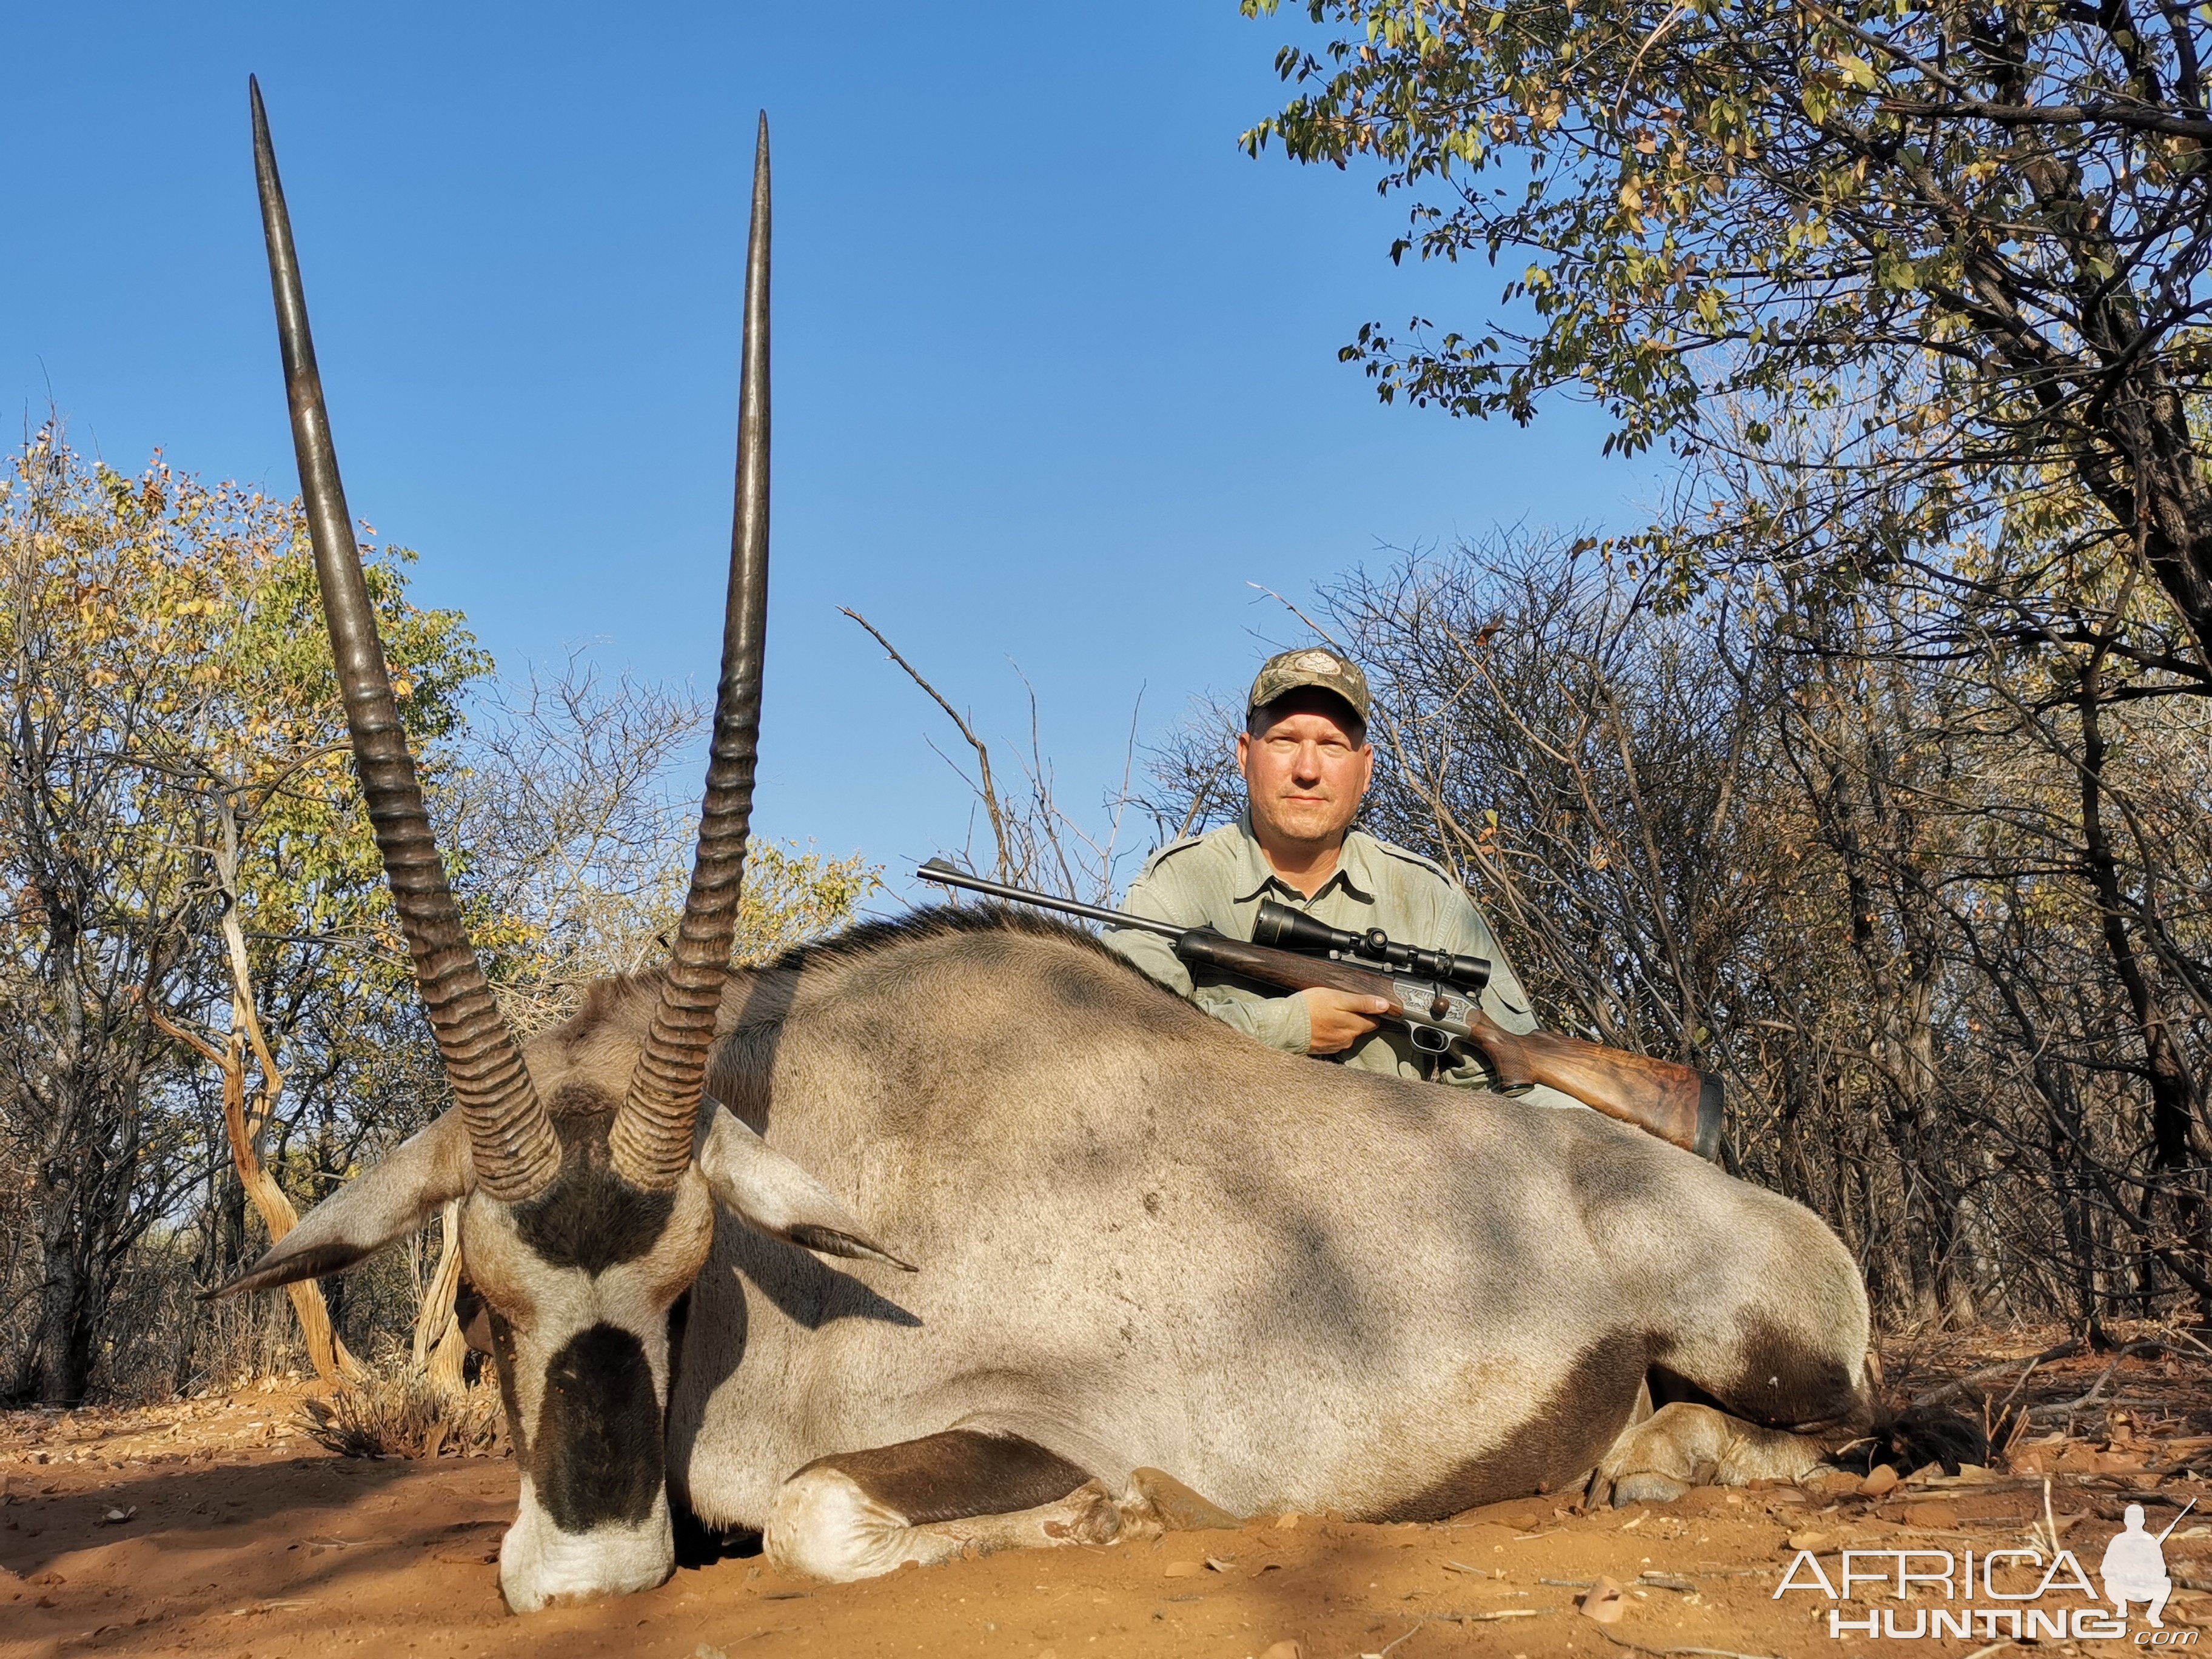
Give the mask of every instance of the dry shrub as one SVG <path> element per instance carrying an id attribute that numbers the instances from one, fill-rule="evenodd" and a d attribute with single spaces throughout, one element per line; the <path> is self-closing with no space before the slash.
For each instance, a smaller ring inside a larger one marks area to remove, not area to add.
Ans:
<path id="1" fill-rule="evenodd" d="M 486 1382 L 459 1393 L 441 1389 L 421 1373 L 410 1370 L 384 1374 L 360 1385 L 342 1387 L 328 1401 L 310 1398 L 302 1403 L 301 1420 L 306 1434 L 328 1449 L 344 1456 L 424 1458 L 503 1454 L 507 1449 L 503 1410 L 496 1385 Z"/>

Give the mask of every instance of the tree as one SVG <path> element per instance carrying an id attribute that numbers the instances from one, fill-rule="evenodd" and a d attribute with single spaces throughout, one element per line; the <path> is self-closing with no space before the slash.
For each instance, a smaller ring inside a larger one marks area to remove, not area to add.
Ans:
<path id="1" fill-rule="evenodd" d="M 709 711 L 691 696 L 620 675 L 609 679 L 578 654 L 554 675 L 532 674 L 487 696 L 477 709 L 432 809 L 451 823 L 441 842 L 459 848 L 458 890 L 477 949 L 512 1024 L 526 1035 L 572 1013 L 588 980 L 650 970 L 664 963 L 690 879 L 699 816 L 696 753 Z M 856 854 L 840 858 L 760 839 L 749 845 L 732 956 L 754 963 L 846 923 L 881 885 L 879 869 Z"/>
<path id="2" fill-rule="evenodd" d="M 1989 473 L 2010 469 L 2009 488 L 2071 491 L 2096 509 L 2089 550 L 2152 578 L 2187 632 L 2180 672 L 2212 690 L 2212 508 L 2196 439 L 2212 355 L 2204 325 L 2212 239 L 2203 61 L 2212 23 L 2183 0 L 1945 0 L 1901 8 L 1886 0 L 1537 0 L 1509 8 L 1477 0 L 1307 0 L 1307 15 L 1331 37 L 1316 50 L 1285 46 L 1276 64 L 1298 95 L 1244 137 L 1255 155 L 1274 140 L 1300 162 L 1379 162 L 1381 191 L 1407 198 L 1408 226 L 1390 252 L 1453 261 L 1478 254 L 1515 272 L 1482 328 L 1364 325 L 1343 356 L 1364 364 L 1384 398 L 1528 421 L 1544 393 L 1564 387 L 1601 400 L 1616 422 L 1607 447 L 1765 445 L 1776 421 L 1850 403 L 1846 486 L 1883 491 L 1892 514 L 1884 537 L 1838 544 L 1816 522 L 1796 550 L 1863 569 L 1979 514 Z M 1689 584 L 1711 544 L 1649 544 Z M 1754 413 L 1729 430 L 1711 420 L 1717 394 L 1751 401 Z M 1247 15 L 1273 13 L 1279 0 L 1242 0 Z"/>
<path id="3" fill-rule="evenodd" d="M 1697 1062 L 1717 1024 L 1723 964 L 1766 896 L 1755 850 L 1744 848 L 1743 785 L 1759 709 L 1742 696 L 1711 643 L 1729 627 L 1725 615 L 1645 617 L 1646 586 L 1626 582 L 1551 538 L 1517 545 L 1501 536 L 1445 560 L 1409 559 L 1384 572 L 1354 571 L 1324 591 L 1352 651 L 1385 689 L 1375 721 L 1388 761 L 1367 817 L 1384 830 L 1441 850 L 1444 864 L 1500 912 L 1516 937 L 1540 943 L 1548 1016 L 1609 1044 Z"/>
<path id="4" fill-rule="evenodd" d="M 51 425 L 24 445 L 0 491 L 0 866 L 11 901 L 1 916 L 0 996 L 10 1036 L 0 1048 L 0 1131 L 23 1170 L 37 1241 L 35 1313 L 9 1391 L 20 1396 L 73 1403 L 90 1384 L 114 1279 L 128 1251 L 196 1183 L 215 1149 L 200 1138 L 187 1051 L 164 1033 L 229 1007 L 231 1036 L 261 1054 L 264 1103 L 275 1101 L 272 1050 L 294 1031 L 352 1024 L 334 1005 L 386 998 L 399 978 L 353 944 L 379 931 L 386 906 L 374 845 L 357 811 L 303 530 L 293 508 L 231 486 L 208 488 L 156 462 L 136 479 L 82 461 Z M 452 613 L 421 612 L 405 602 L 398 554 L 376 559 L 372 581 L 418 746 L 453 729 L 462 689 L 488 665 Z M 240 1095 L 239 1170 L 252 1182 L 258 1128 Z M 275 1225 L 290 1202 L 274 1188 L 259 1194 Z"/>
<path id="5" fill-rule="evenodd" d="M 1105 792 L 1100 820 L 1089 823 L 1066 809 L 1059 795 L 1054 768 L 1044 750 L 1035 689 L 1023 678 L 1029 704 L 1030 726 L 1027 752 L 1016 751 L 1021 776 L 1010 790 L 994 770 L 991 749 L 973 723 L 863 615 L 847 608 L 844 613 L 871 636 L 896 666 L 945 714 L 975 757 L 974 774 L 939 750 L 974 794 L 991 834 L 995 878 L 1003 883 L 1041 888 L 1094 904 L 1110 903 L 1121 863 L 1129 855 L 1121 836 L 1130 805 L 1139 804 L 1130 787 L 1134 763 L 1138 711 L 1133 708 L 1119 787 Z M 958 856 L 963 866 L 975 866 L 973 817 L 969 835 Z"/>
<path id="6" fill-rule="evenodd" d="M 298 1211 L 260 1156 L 263 1138 L 278 1108 L 286 1080 L 258 1014 L 247 942 L 240 915 L 239 816 L 234 797 L 228 791 L 216 795 L 217 842 L 208 851 L 224 955 L 232 975 L 229 1024 L 226 1040 L 219 1043 L 171 1018 L 157 1005 L 149 1005 L 149 1016 L 164 1034 L 183 1043 L 216 1066 L 221 1078 L 223 1126 L 237 1182 L 260 1216 L 271 1244 L 280 1242 L 298 1222 Z M 309 1279 L 286 1286 L 318 1376 L 334 1383 L 362 1376 L 362 1368 L 335 1331 L 319 1283 Z M 249 1060 L 259 1071 L 258 1088 L 248 1085 Z"/>
<path id="7" fill-rule="evenodd" d="M 328 1189 L 448 1103 L 360 798 L 298 508 L 153 465 L 135 479 L 82 460 L 51 426 L 24 445 L 0 489 L 0 1215 L 29 1223 L 0 1255 L 0 1392 L 72 1403 L 148 1340 L 116 1322 L 118 1286 L 126 1276 L 220 1283 L 252 1252 L 248 1201 L 272 1240 Z M 406 551 L 371 549 L 367 574 L 408 732 L 472 935 L 512 1018 L 527 1030 L 562 1017 L 590 978 L 657 967 L 682 902 L 697 821 L 696 746 L 703 713 L 691 698 L 570 661 L 560 673 L 499 689 L 458 613 L 418 610 L 405 597 Z M 845 922 L 880 883 L 865 860 L 757 842 L 748 862 L 737 951 L 756 960 Z M 341 1376 L 416 1312 L 415 1286 L 390 1262 L 349 1279 L 293 1287 L 307 1351 L 325 1376 Z M 451 1249 L 431 1276 L 415 1349 L 453 1372 Z M 179 1328 L 165 1377 L 191 1375 L 193 1351 L 230 1316 L 204 1313 Z M 208 1361 L 217 1372 L 277 1357 L 258 1339 Z"/>

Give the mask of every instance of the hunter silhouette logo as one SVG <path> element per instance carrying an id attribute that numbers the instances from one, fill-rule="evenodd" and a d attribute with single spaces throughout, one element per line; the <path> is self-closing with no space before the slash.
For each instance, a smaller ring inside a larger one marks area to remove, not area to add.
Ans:
<path id="1" fill-rule="evenodd" d="M 2130 1601 L 2147 1601 L 2146 1618 L 2151 1626 L 2163 1629 L 2162 1611 L 2173 1587 L 2163 1558 L 2163 1542 L 2194 1504 L 2194 1499 L 2155 1537 L 2144 1531 L 2144 1510 L 2141 1504 L 2128 1504 L 2124 1514 L 2124 1529 L 2110 1541 L 2100 1563 L 2100 1572 L 2107 1597 L 2125 1620 Z"/>

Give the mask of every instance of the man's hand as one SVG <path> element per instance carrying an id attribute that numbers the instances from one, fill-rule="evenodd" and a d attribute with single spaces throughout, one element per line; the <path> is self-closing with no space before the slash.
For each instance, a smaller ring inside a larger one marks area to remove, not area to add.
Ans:
<path id="1" fill-rule="evenodd" d="M 1308 1004 L 1310 1029 L 1309 1052 L 1316 1055 L 1332 1054 L 1344 1050 L 1360 1036 L 1376 1029 L 1382 1017 L 1388 1013 L 1391 1005 L 1382 997 L 1313 987 L 1299 993 Z"/>

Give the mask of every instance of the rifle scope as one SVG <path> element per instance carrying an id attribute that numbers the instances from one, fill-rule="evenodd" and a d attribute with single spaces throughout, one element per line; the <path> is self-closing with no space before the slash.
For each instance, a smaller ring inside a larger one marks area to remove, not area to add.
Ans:
<path id="1" fill-rule="evenodd" d="M 1492 964 L 1487 959 L 1395 944 L 1378 927 L 1358 933 L 1329 927 L 1310 915 L 1274 900 L 1264 899 L 1258 908 L 1252 943 L 1305 953 L 1357 957 L 1454 983 L 1472 994 L 1479 994 L 1491 976 Z"/>

